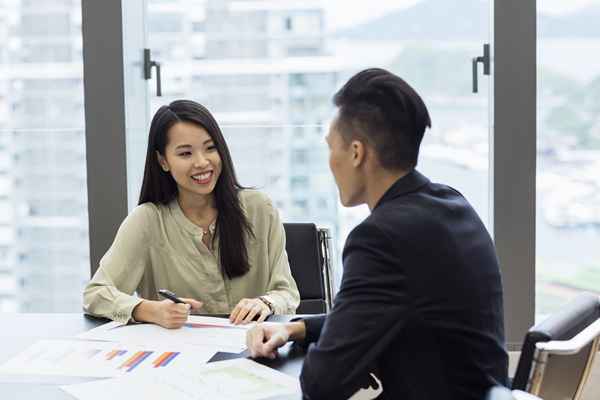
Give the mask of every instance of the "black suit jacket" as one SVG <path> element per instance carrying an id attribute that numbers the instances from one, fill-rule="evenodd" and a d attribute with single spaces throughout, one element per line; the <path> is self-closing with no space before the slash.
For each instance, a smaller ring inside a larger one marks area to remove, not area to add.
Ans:
<path id="1" fill-rule="evenodd" d="M 369 373 L 374 372 L 382 382 L 383 392 L 380 398 L 409 400 L 482 399 L 486 390 L 494 384 L 505 385 L 507 380 L 507 355 L 504 345 L 502 288 L 498 262 L 491 238 L 474 210 L 460 193 L 448 186 L 432 183 L 416 170 L 396 182 L 383 196 L 367 218 L 349 234 L 343 253 L 343 276 L 340 290 L 329 315 L 304 319 L 307 329 L 306 342 L 317 342 L 310 345 L 302 370 L 301 383 L 304 395 L 311 399 L 347 399 L 361 387 L 367 386 Z"/>

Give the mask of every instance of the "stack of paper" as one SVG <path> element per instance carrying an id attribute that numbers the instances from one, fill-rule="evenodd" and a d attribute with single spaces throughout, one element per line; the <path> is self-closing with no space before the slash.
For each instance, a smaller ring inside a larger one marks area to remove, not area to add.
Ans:
<path id="1" fill-rule="evenodd" d="M 146 343 L 154 343 L 180 345 L 181 344 L 206 347 L 218 351 L 223 351 L 236 353 L 242 351 L 246 348 L 245 341 L 246 331 L 250 329 L 248 325 L 233 325 L 227 319 L 199 316 L 189 316 L 186 324 L 181 329 L 166 329 L 154 324 L 140 324 L 126 325 L 116 322 L 107 323 L 77 336 L 82 339 L 114 341 L 139 344 Z"/>
<path id="2" fill-rule="evenodd" d="M 298 380 L 252 361 L 245 359 L 237 359 L 207 364 L 194 369 L 180 369 L 174 368 L 160 373 L 152 371 L 129 376 L 125 378 L 119 378 L 65 386 L 61 388 L 81 400 L 129 400 L 133 398 L 151 398 L 193 400 L 255 400 L 296 394 L 300 393 Z"/>
<path id="3" fill-rule="evenodd" d="M 165 370 L 175 367 L 194 369 L 208 361 L 215 352 L 201 347 L 158 345 L 134 345 L 125 343 L 84 341 L 78 340 L 44 340 L 38 342 L 8 361 L 0 367 L 0 373 L 31 375 L 52 375 L 86 377 L 115 377 L 148 370 Z"/>
<path id="4" fill-rule="evenodd" d="M 298 380 L 246 359 L 239 359 L 205 364 L 218 351 L 238 353 L 245 349 L 245 336 L 249 326 L 232 325 L 227 319 L 198 316 L 190 316 L 186 324 L 180 329 L 167 329 L 151 324 L 138 324 L 128 325 L 116 322 L 108 323 L 81 334 L 74 340 L 44 340 L 38 342 L 0 366 L 0 373 L 26 375 L 53 375 L 98 378 L 114 378 L 61 387 L 81 400 L 107 399 L 154 398 L 199 399 L 264 399 L 275 396 L 300 393 Z"/>

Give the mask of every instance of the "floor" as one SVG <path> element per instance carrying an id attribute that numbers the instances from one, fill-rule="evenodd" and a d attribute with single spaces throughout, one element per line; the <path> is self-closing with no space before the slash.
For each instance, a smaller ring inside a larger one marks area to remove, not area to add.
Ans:
<path id="1" fill-rule="evenodd" d="M 593 368 L 592 369 L 591 375 L 584 390 L 582 400 L 596 400 L 600 399 L 600 354 L 598 354 L 595 359 Z M 520 353 L 518 352 L 509 352 L 509 375 L 513 377 Z"/>
<path id="2" fill-rule="evenodd" d="M 596 400 L 600 399 L 600 354 L 598 354 L 595 359 L 594 364 L 591 375 L 588 382 L 586 388 L 585 386 L 584 393 L 582 399 L 585 400 Z"/>

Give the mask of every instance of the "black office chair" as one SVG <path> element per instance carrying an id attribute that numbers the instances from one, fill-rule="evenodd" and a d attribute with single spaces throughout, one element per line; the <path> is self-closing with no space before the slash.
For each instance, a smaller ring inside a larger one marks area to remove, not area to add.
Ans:
<path id="1" fill-rule="evenodd" d="M 316 314 L 329 312 L 332 304 L 331 258 L 330 254 L 331 238 L 327 229 L 318 227 L 311 223 L 283 223 L 286 234 L 286 249 L 292 274 L 297 284 L 300 294 L 300 304 L 296 312 L 300 314 Z"/>
<path id="2" fill-rule="evenodd" d="M 523 390 L 548 400 L 579 399 L 589 375 L 594 358 L 597 352 L 600 339 L 600 297 L 590 294 L 582 294 L 566 306 L 563 310 L 531 328 L 526 335 L 512 387 L 514 389 Z"/>

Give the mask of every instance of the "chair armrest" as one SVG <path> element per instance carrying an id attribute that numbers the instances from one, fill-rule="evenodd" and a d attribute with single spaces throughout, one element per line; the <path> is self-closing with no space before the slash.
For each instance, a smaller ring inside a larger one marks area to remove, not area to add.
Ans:
<path id="1" fill-rule="evenodd" d="M 600 335 L 600 319 L 598 319 L 574 337 L 572 339 L 563 341 L 556 340 L 545 342 L 540 342 L 536 343 L 536 348 L 541 351 L 545 351 L 552 354 L 563 355 L 570 355 L 578 353 L 581 349 L 590 343 Z"/>

